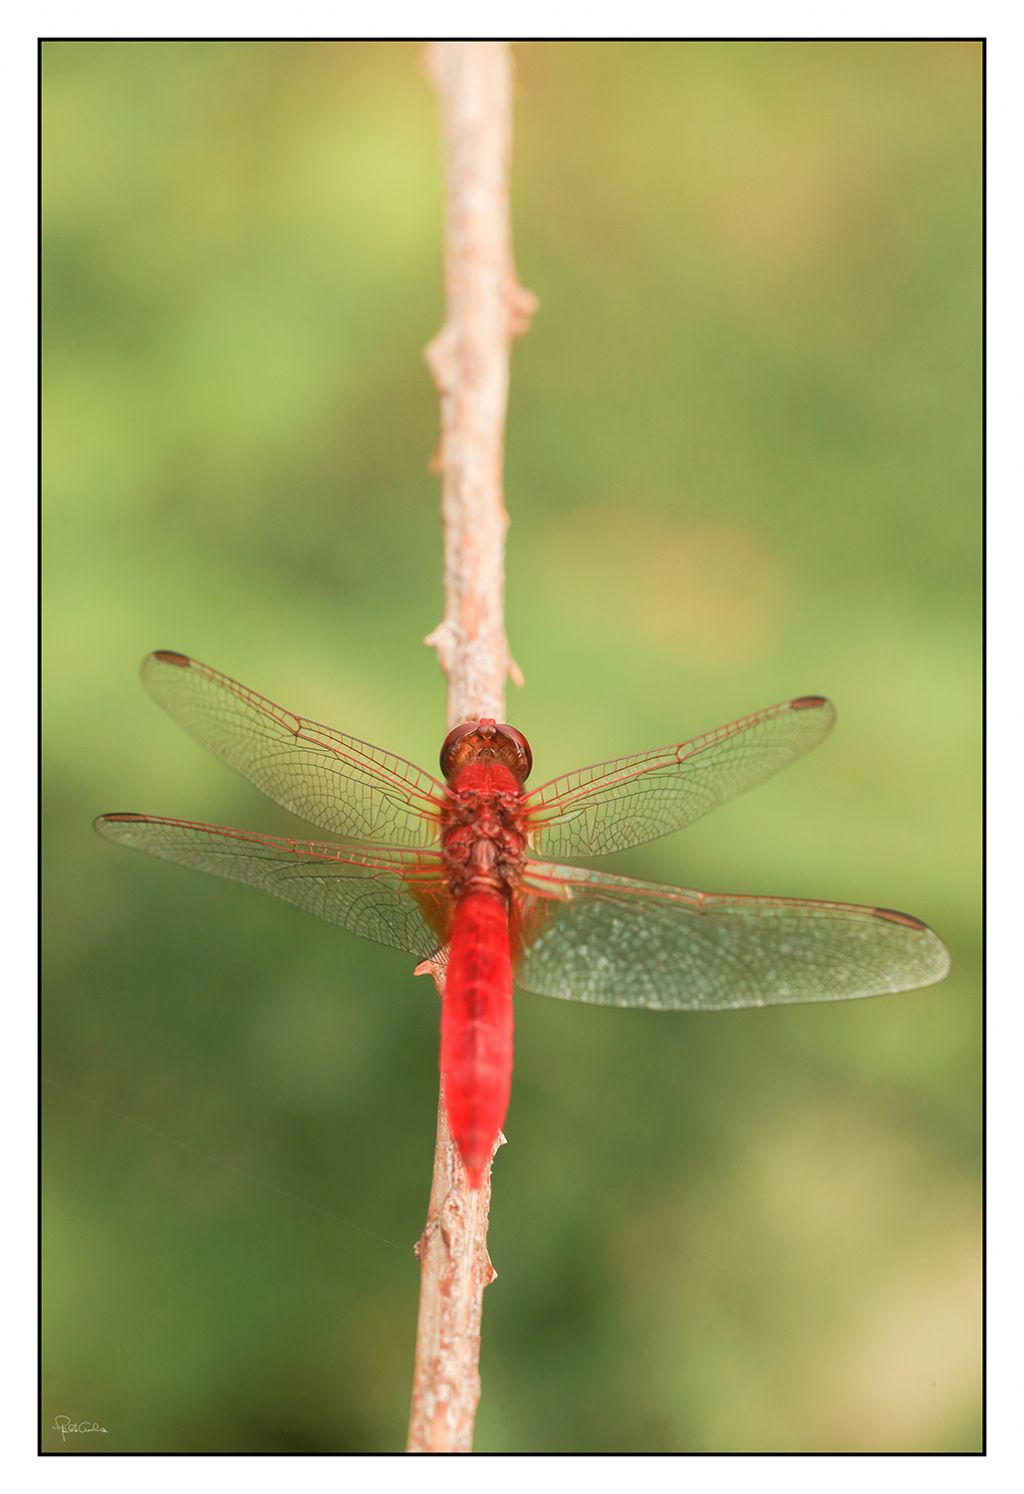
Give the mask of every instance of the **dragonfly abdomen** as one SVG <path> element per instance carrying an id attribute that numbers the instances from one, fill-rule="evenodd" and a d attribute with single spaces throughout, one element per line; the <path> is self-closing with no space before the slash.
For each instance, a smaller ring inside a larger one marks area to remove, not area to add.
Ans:
<path id="1" fill-rule="evenodd" d="M 442 863 L 454 909 L 442 1007 L 441 1069 L 448 1123 L 472 1187 L 479 1188 L 505 1118 L 509 1098 L 513 1057 L 512 966 L 509 930 L 509 908 L 520 878 L 524 859 L 521 781 L 495 754 L 504 740 L 496 731 L 476 742 L 473 730 L 453 733 L 464 760 L 449 781 L 449 798 L 442 813 Z"/>
<path id="2" fill-rule="evenodd" d="M 467 892 L 456 902 L 442 1005 L 441 1034 L 441 1070 L 449 1128 L 473 1187 L 479 1187 L 505 1118 L 510 1092 L 513 1052 L 512 964 L 510 951 L 507 902 L 500 892 L 485 889 Z"/>

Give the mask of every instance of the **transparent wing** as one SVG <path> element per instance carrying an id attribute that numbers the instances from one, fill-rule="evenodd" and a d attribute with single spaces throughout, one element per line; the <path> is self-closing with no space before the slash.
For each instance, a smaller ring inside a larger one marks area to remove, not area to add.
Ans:
<path id="1" fill-rule="evenodd" d="M 404 950 L 423 959 L 433 954 L 447 937 L 449 895 L 442 879 L 439 855 L 398 849 L 390 850 L 277 838 L 224 827 L 132 814 L 111 814 L 96 820 L 95 829 L 108 839 L 171 862 L 260 888 L 352 933 Z"/>
<path id="2" fill-rule="evenodd" d="M 372 745 L 289 712 L 212 668 L 177 652 L 161 651 L 148 655 L 141 668 L 142 682 L 160 705 L 192 735 L 280 805 L 334 835 L 395 846 L 426 847 L 435 844 L 439 835 L 439 808 L 446 791 L 439 781 L 402 759 Z"/>
<path id="3" fill-rule="evenodd" d="M 532 848 L 539 856 L 589 857 L 627 849 L 689 825 L 719 805 L 757 785 L 810 750 L 826 736 L 836 719 L 832 704 L 821 696 L 806 696 L 767 708 L 688 741 L 590 766 L 542 784 L 526 796 L 526 822 Z"/>
<path id="4" fill-rule="evenodd" d="M 940 980 L 949 970 L 949 954 L 934 932 L 914 917 L 890 910 L 831 902 L 712 894 L 531 861 L 524 881 L 518 985 L 538 994 L 599 1004 L 670 1010 L 707 1010 L 853 998 L 911 989 Z"/>

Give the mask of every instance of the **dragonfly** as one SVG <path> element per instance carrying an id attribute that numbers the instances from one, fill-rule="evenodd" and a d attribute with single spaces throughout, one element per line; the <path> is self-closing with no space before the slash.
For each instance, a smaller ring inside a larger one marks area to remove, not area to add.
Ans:
<path id="1" fill-rule="evenodd" d="M 440 1070 L 446 1117 L 470 1187 L 480 1188 L 500 1137 L 510 1097 L 513 1054 L 513 989 L 596 1005 L 672 1011 L 707 1011 L 863 997 L 926 986 L 946 976 L 950 956 L 938 936 L 915 916 L 887 908 L 793 898 L 710 893 L 615 875 L 572 863 L 634 847 L 690 824 L 793 762 L 821 742 L 834 724 L 834 706 L 823 696 L 803 696 L 768 707 L 689 740 L 583 767 L 527 790 L 533 752 L 521 731 L 488 718 L 464 721 L 447 734 L 440 751 L 441 780 L 384 749 L 288 711 L 218 671 L 181 653 L 163 650 L 146 657 L 140 674 L 149 693 L 181 726 L 274 801 L 331 837 L 328 841 L 279 837 L 199 822 L 122 812 L 104 815 L 94 823 L 103 837 L 165 860 L 262 889 L 354 934 L 403 950 L 441 975 Z"/>

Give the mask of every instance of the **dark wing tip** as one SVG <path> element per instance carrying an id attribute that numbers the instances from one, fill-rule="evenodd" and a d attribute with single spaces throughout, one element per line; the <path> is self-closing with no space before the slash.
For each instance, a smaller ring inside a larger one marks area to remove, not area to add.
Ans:
<path id="1" fill-rule="evenodd" d="M 790 710 L 819 709 L 827 707 L 830 703 L 826 697 L 818 695 L 808 695 L 793 699 L 789 702 Z"/>
<path id="2" fill-rule="evenodd" d="M 187 656 L 177 651 L 169 650 L 156 650 L 149 656 L 153 659 L 166 664 L 187 668 L 191 666 L 192 660 Z"/>
<path id="3" fill-rule="evenodd" d="M 912 930 L 915 935 L 921 936 L 917 947 L 923 960 L 927 962 L 925 969 L 919 971 L 918 985 L 932 984 L 943 979 L 949 972 L 952 963 L 949 951 L 936 933 L 926 923 L 912 915 L 888 908 L 876 907 L 870 911 L 877 917 L 887 922 Z"/>
<path id="4" fill-rule="evenodd" d="M 877 916 L 887 921 L 909 927 L 919 931 L 931 932 L 929 926 L 921 920 L 913 916 L 894 909 L 876 907 L 871 911 Z"/>
<path id="5" fill-rule="evenodd" d="M 116 812 L 98 816 L 93 821 L 93 830 L 102 837 L 109 840 L 116 840 L 120 839 L 119 827 L 124 824 L 146 822 L 150 817 L 140 814 L 129 812 Z"/>

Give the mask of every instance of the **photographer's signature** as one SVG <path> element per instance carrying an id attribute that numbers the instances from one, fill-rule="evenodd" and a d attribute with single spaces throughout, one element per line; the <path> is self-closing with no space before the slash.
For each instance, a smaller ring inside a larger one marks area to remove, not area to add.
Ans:
<path id="1" fill-rule="evenodd" d="M 62 1441 L 66 1441 L 69 1435 L 77 1433 L 98 1433 L 107 1434 L 107 1428 L 94 1421 L 75 1421 L 65 1415 L 59 1415 L 54 1417 L 53 1430 L 60 1433 Z"/>

